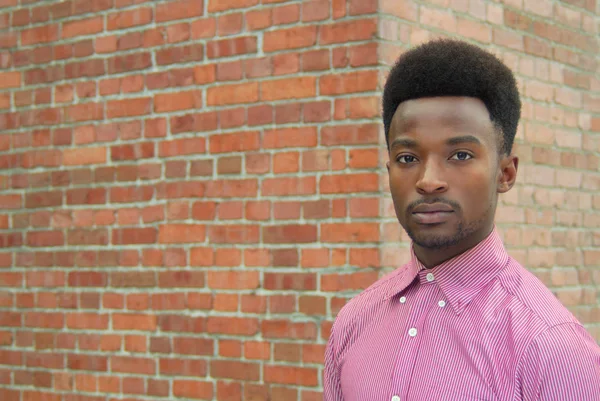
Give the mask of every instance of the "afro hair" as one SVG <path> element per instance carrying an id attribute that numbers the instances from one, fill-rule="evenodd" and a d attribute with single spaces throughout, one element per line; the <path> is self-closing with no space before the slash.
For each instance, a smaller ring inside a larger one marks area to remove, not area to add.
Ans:
<path id="1" fill-rule="evenodd" d="M 389 149 L 389 132 L 392 119 L 400 103 L 408 100 L 428 97 L 451 96 L 461 96 L 478 98 L 484 103 L 490 115 L 490 119 L 501 134 L 500 154 L 510 154 L 517 128 L 521 110 L 521 104 L 515 79 L 511 70 L 492 54 L 476 46 L 461 41 L 448 39 L 439 39 L 421 45 L 402 54 L 392 68 L 385 84 L 383 94 L 383 119 L 387 144 Z"/>

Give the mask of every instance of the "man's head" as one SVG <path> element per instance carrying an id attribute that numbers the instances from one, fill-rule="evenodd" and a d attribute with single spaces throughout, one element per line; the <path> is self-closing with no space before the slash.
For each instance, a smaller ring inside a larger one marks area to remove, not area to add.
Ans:
<path id="1" fill-rule="evenodd" d="M 390 159 L 388 166 L 391 192 L 398 219 L 417 247 L 425 249 L 468 248 L 482 240 L 492 229 L 498 194 L 508 191 L 515 182 L 518 159 L 510 154 L 517 128 L 521 105 L 515 80 L 511 71 L 493 55 L 477 47 L 460 41 L 438 40 L 422 45 L 403 54 L 390 72 L 383 92 L 383 118 Z"/>

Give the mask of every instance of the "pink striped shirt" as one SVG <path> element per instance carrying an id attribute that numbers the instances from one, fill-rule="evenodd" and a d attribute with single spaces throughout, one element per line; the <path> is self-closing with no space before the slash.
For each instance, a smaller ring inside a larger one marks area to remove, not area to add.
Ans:
<path id="1" fill-rule="evenodd" d="M 324 401 L 455 401 L 477 400 L 496 401 L 537 400 L 568 401 L 600 401 L 600 348 L 577 320 L 542 283 L 507 254 L 496 230 L 471 250 L 428 270 L 413 255 L 411 261 L 374 284 L 349 302 L 339 313 L 333 326 L 325 357 L 324 382 Z"/>

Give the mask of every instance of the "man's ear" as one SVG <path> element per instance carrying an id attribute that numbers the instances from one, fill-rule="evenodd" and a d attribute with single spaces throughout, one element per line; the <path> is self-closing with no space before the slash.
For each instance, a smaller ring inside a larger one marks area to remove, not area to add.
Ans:
<path id="1" fill-rule="evenodd" d="M 516 180 L 517 173 L 518 167 L 518 157 L 513 155 L 506 156 L 501 156 L 500 164 L 499 168 L 500 168 L 498 176 L 497 189 L 497 193 L 505 193 L 509 191 L 513 186 Z"/>
<path id="2" fill-rule="evenodd" d="M 388 171 L 389 174 L 390 166 L 390 161 L 387 161 L 386 163 L 386 167 Z"/>

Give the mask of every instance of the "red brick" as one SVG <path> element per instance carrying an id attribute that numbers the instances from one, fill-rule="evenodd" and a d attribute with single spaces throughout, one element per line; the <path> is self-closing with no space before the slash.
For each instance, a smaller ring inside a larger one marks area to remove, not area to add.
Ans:
<path id="1" fill-rule="evenodd" d="M 190 114 L 176 117 L 172 117 L 170 122 L 171 128 L 171 133 L 174 134 L 193 131 L 198 132 L 209 131 L 213 131 L 217 129 L 218 125 L 217 112 L 205 112 L 207 113 Z"/>
<path id="2" fill-rule="evenodd" d="M 379 225 L 376 223 L 331 223 L 329 224 L 323 224 L 321 228 L 321 240 L 325 242 L 375 242 L 379 241 Z"/>
<path id="3" fill-rule="evenodd" d="M 123 356 L 111 356 L 111 371 L 114 372 L 127 373 L 131 373 L 149 375 L 153 375 L 156 371 L 154 359 L 150 358 L 133 357 Z"/>
<path id="4" fill-rule="evenodd" d="M 156 22 L 161 22 L 173 20 L 190 18 L 195 16 L 199 16 L 203 14 L 203 0 L 179 0 L 177 1 L 171 1 L 168 3 L 160 4 L 156 6 Z"/>
<path id="5" fill-rule="evenodd" d="M 152 101 L 150 98 L 138 98 L 136 99 L 116 100 L 108 101 L 107 106 L 107 117 L 110 118 L 127 117 L 138 116 L 150 113 L 152 109 L 151 105 Z"/>
<path id="6" fill-rule="evenodd" d="M 302 3 L 302 21 L 304 22 L 321 21 L 330 18 L 330 12 L 331 2 L 328 0 L 307 0 Z"/>
<path id="7" fill-rule="evenodd" d="M 274 155 L 273 160 L 273 172 L 277 174 L 278 173 L 290 173 L 299 171 L 299 152 L 287 152 L 285 153 L 279 153 Z"/>
<path id="8" fill-rule="evenodd" d="M 237 127 L 244 125 L 246 121 L 246 110 L 241 107 L 236 108 L 224 110 L 219 111 L 219 115 L 220 125 L 222 129 Z"/>
<path id="9" fill-rule="evenodd" d="M 243 13 L 232 13 L 223 15 L 217 18 L 217 35 L 222 36 L 232 35 L 241 32 L 243 24 Z"/>
<path id="10" fill-rule="evenodd" d="M 27 233 L 26 245 L 34 247 L 59 246 L 65 245 L 65 240 L 64 235 L 62 231 L 49 231 L 31 232 L 31 231 Z"/>
<path id="11" fill-rule="evenodd" d="M 317 227 L 313 225 L 278 225 L 276 226 L 266 226 L 262 227 L 263 243 L 309 243 L 317 241 Z"/>
<path id="12" fill-rule="evenodd" d="M 259 239 L 259 235 L 258 226 L 254 225 L 229 225 L 225 226 L 214 226 L 210 227 L 209 237 L 209 241 L 216 244 L 221 243 L 258 243 Z"/>
<path id="13" fill-rule="evenodd" d="M 106 273 L 96 272 L 70 272 L 68 276 L 68 282 L 69 286 L 76 287 L 104 287 L 107 283 L 107 277 Z"/>
<path id="14" fill-rule="evenodd" d="M 141 288 L 152 287 L 156 286 L 156 282 L 155 273 L 151 272 L 112 272 L 110 280 L 112 287 L 120 287 L 125 288 L 134 287 Z M 127 306 L 131 309 L 131 304 Z"/>
<path id="15" fill-rule="evenodd" d="M 183 397 L 187 399 L 198 399 L 209 400 L 213 399 L 213 383 L 210 381 L 188 380 L 173 380 L 173 394 L 177 397 Z M 197 372 L 193 372 L 189 376 L 197 376 Z"/>
<path id="16" fill-rule="evenodd" d="M 318 369 L 314 368 L 293 367 L 282 365 L 264 365 L 264 380 L 268 383 L 275 383 L 291 385 L 310 386 L 317 386 L 319 374 L 318 373 Z"/>
<path id="17" fill-rule="evenodd" d="M 169 157 L 192 154 L 201 153 L 205 153 L 206 149 L 205 138 L 184 138 L 186 139 L 181 139 L 162 142 L 159 145 L 159 156 L 164 157 Z"/>
<path id="18" fill-rule="evenodd" d="M 164 288 L 177 287 L 194 287 L 199 288 L 204 286 L 205 278 L 204 272 L 198 271 L 189 271 L 182 270 L 178 271 L 174 271 L 164 272 L 159 273 L 159 286 Z"/>
<path id="19" fill-rule="evenodd" d="M 327 305 L 326 298 L 319 296 L 301 296 L 299 299 L 299 312 L 308 315 L 319 315 L 323 316 L 326 315 Z"/>
<path id="20" fill-rule="evenodd" d="M 170 224 L 168 225 L 161 225 L 159 228 L 159 243 L 184 243 L 203 242 L 205 238 L 205 225 Z"/>
<path id="21" fill-rule="evenodd" d="M 263 287 L 268 290 L 286 290 L 301 291 L 316 290 L 316 275 L 309 273 L 265 273 Z"/>
<path id="22" fill-rule="evenodd" d="M 272 13 L 271 9 L 261 9 L 257 10 L 252 10 L 247 12 L 245 17 L 246 23 L 246 29 L 250 31 L 258 30 L 266 28 L 272 25 Z"/>
<path id="23" fill-rule="evenodd" d="M 108 60 L 108 72 L 111 74 L 134 71 L 135 70 L 142 70 L 147 68 L 151 66 L 152 64 L 151 56 L 149 52 L 143 52 L 141 53 L 136 53 L 124 55 L 116 56 Z"/>
<path id="24" fill-rule="evenodd" d="M 222 157 L 218 159 L 217 166 L 217 172 L 219 175 L 236 174 L 241 174 L 242 158 L 239 156 L 232 156 L 230 157 Z"/>
<path id="25" fill-rule="evenodd" d="M 111 161 L 136 160 L 146 158 L 150 158 L 154 156 L 154 142 L 146 142 L 144 143 L 138 143 L 130 145 L 125 145 L 115 146 L 111 147 Z"/>
<path id="26" fill-rule="evenodd" d="M 349 200 L 350 206 L 350 217 L 378 217 L 380 214 L 379 198 L 353 198 Z"/>
<path id="27" fill-rule="evenodd" d="M 128 187 L 115 187 L 111 188 L 110 197 L 110 202 L 121 203 L 140 202 L 145 201 L 149 201 L 153 197 L 154 193 L 154 188 L 151 186 L 130 186 Z M 134 222 L 137 222 L 139 219 L 139 215 L 136 209 L 134 216 Z"/>
<path id="28" fill-rule="evenodd" d="M 274 25 L 291 24 L 291 23 L 298 22 L 300 18 L 300 8 L 299 4 L 289 4 L 276 7 L 272 8 L 273 22 Z"/>
<path id="29" fill-rule="evenodd" d="M 157 237 L 156 229 L 152 228 L 128 228 L 126 229 L 113 229 L 112 240 L 112 244 L 155 244 Z"/>
<path id="30" fill-rule="evenodd" d="M 180 23 L 176 24 L 170 25 L 166 27 L 167 39 L 168 43 L 175 43 L 190 40 L 190 25 L 187 23 Z"/>
<path id="31" fill-rule="evenodd" d="M 214 360 L 211 363 L 211 376 L 219 378 L 224 378 L 248 381 L 258 381 L 260 376 L 259 364 L 254 363 L 230 361 Z"/>
<path id="32" fill-rule="evenodd" d="M 0 73 L 0 89 L 4 89 L 11 88 L 20 87 L 22 78 L 21 72 L 13 71 L 10 72 L 4 71 Z"/>
<path id="33" fill-rule="evenodd" d="M 269 101 L 289 99 L 297 99 L 317 96 L 316 95 L 316 77 L 298 77 L 296 78 L 289 78 L 265 81 L 261 82 L 260 89 L 260 99 L 263 101 Z M 285 91 L 281 89 L 285 87 Z"/>
<path id="34" fill-rule="evenodd" d="M 197 91 L 191 91 L 187 92 L 182 92 L 158 94 L 154 96 L 154 112 L 168 112 L 187 109 L 200 108 L 202 107 L 202 102 L 201 93 Z"/>
<path id="35" fill-rule="evenodd" d="M 213 82 L 216 80 L 216 67 L 214 64 L 206 65 L 194 67 L 194 82 L 200 85 Z"/>
<path id="36" fill-rule="evenodd" d="M 311 102 L 304 105 L 303 109 L 303 113 L 304 121 L 309 123 L 312 122 L 323 122 L 331 120 L 331 103 L 328 101 L 319 101 L 317 102 Z"/>
<path id="37" fill-rule="evenodd" d="M 262 187 L 262 194 L 265 196 L 283 196 L 306 195 L 316 194 L 316 181 L 315 177 L 309 177 L 311 176 L 299 178 L 292 177 L 280 178 L 268 178 L 263 180 Z"/>
<path id="38" fill-rule="evenodd" d="M 101 120 L 104 112 L 104 106 L 100 104 L 92 103 L 85 103 L 66 107 L 64 110 L 64 117 L 67 122 L 73 122 L 95 120 Z"/>
<path id="39" fill-rule="evenodd" d="M 260 136 L 258 131 L 252 131 L 248 132 L 244 132 L 227 134 L 217 134 L 210 136 L 209 143 L 211 153 L 240 152 L 244 152 L 254 150 L 258 150 L 260 146 Z"/>
<path id="40" fill-rule="evenodd" d="M 263 148 L 278 148 L 301 147 L 313 147 L 317 145 L 317 129 L 314 127 L 306 127 L 302 128 L 285 128 L 269 130 L 265 130 L 263 138 Z"/>
<path id="41" fill-rule="evenodd" d="M 256 0 L 208 0 L 207 11 L 210 13 L 229 10 L 233 9 L 246 8 L 256 5 L 260 1 Z"/>
<path id="42" fill-rule="evenodd" d="M 203 355 L 212 356 L 214 352 L 214 341 L 211 339 L 198 338 L 182 337 L 175 337 L 173 340 L 173 351 L 178 354 L 191 355 Z"/>
<path id="43" fill-rule="evenodd" d="M 137 8 L 130 10 L 117 12 L 107 15 L 107 30 L 112 30 L 128 28 L 130 27 L 148 24 L 152 21 L 152 8 L 149 7 L 145 8 Z"/>
<path id="44" fill-rule="evenodd" d="M 245 209 L 245 218 L 248 220 L 268 220 L 270 215 L 270 201 L 247 201 Z"/>
<path id="45" fill-rule="evenodd" d="M 50 42 L 58 40 L 58 34 L 59 28 L 57 24 L 53 25 L 44 25 L 39 27 L 33 28 L 28 29 L 21 31 L 21 45 L 26 46 L 30 45 Z"/>
<path id="46" fill-rule="evenodd" d="M 68 234 L 67 241 L 69 245 L 108 245 L 108 231 L 105 229 L 88 230 L 80 229 L 70 230 L 69 229 Z"/>
<path id="47" fill-rule="evenodd" d="M 321 291 L 332 291 L 336 292 L 348 290 L 360 290 L 365 289 L 377 280 L 378 278 L 377 272 L 370 271 L 368 272 L 362 272 L 350 274 L 338 275 L 340 274 L 330 275 L 323 275 L 321 278 Z"/>
<path id="48" fill-rule="evenodd" d="M 225 57 L 229 57 L 239 55 L 253 53 L 257 52 L 257 41 L 256 37 L 250 36 L 243 37 L 239 37 L 234 39 L 226 39 L 209 42 L 207 45 L 207 54 L 210 59 Z"/>
<path id="49" fill-rule="evenodd" d="M 239 60 L 235 60 L 237 61 L 219 63 L 217 66 L 217 81 L 227 81 L 238 80 L 242 79 L 244 73 L 242 63 L 243 62 Z"/>
<path id="50" fill-rule="evenodd" d="M 290 202 L 278 202 L 274 203 L 273 212 L 274 218 L 278 220 L 280 219 L 284 220 L 299 219 L 301 212 L 301 206 L 300 202 L 296 201 L 292 201 Z"/>
<path id="51" fill-rule="evenodd" d="M 107 314 L 75 313 L 71 313 L 67 315 L 66 323 L 68 328 L 73 329 L 100 330 L 107 330 L 109 318 Z"/>
<path id="52" fill-rule="evenodd" d="M 260 277 L 258 272 L 208 272 L 208 287 L 215 289 L 255 289 L 259 287 L 260 283 Z"/>
<path id="53" fill-rule="evenodd" d="M 309 47 L 316 44 L 317 32 L 317 26 L 304 26 L 302 27 L 297 27 L 265 32 L 264 37 L 264 42 L 263 47 L 265 52 L 272 52 L 289 49 Z"/>
<path id="54" fill-rule="evenodd" d="M 324 127 L 321 131 L 321 144 L 325 146 L 340 145 L 373 144 L 377 144 L 379 137 L 378 126 L 374 124 L 357 125 L 346 126 Z"/>
<path id="55" fill-rule="evenodd" d="M 258 83 L 254 82 L 249 83 L 224 85 L 216 87 L 208 88 L 207 93 L 207 105 L 211 106 L 220 105 L 239 104 L 257 102 L 259 94 L 258 89 Z"/>
<path id="56" fill-rule="evenodd" d="M 189 62 L 194 61 L 200 61 L 204 59 L 204 45 L 200 43 L 201 44 L 193 44 L 178 46 L 172 46 L 156 51 L 156 62 L 160 65 L 164 65 Z"/>
<path id="57" fill-rule="evenodd" d="M 210 38 L 216 35 L 216 18 L 200 18 L 193 21 L 190 26 L 191 34 L 193 39 L 197 39 Z"/>
<path id="58" fill-rule="evenodd" d="M 76 204 L 102 204 L 106 203 L 106 193 L 104 188 L 83 188 L 77 189 L 68 190 L 66 195 L 67 199 L 67 204 L 71 205 Z"/>
<path id="59" fill-rule="evenodd" d="M 377 71 L 360 71 L 343 74 L 329 75 L 321 77 L 320 82 L 320 93 L 323 95 L 335 95 L 351 93 L 371 91 L 376 90 L 378 81 L 378 76 Z"/>
<path id="60" fill-rule="evenodd" d="M 377 29 L 377 25 L 375 19 L 363 19 L 344 22 L 340 22 L 322 26 L 320 31 L 319 40 L 319 44 L 345 43 L 355 41 L 371 39 L 376 33 Z"/>
<path id="61" fill-rule="evenodd" d="M 377 12 L 378 4 L 377 0 L 349 0 L 349 15 L 354 15 L 371 14 Z"/>
<path id="62" fill-rule="evenodd" d="M 317 327 L 313 322 L 301 323 L 299 322 L 295 323 L 284 320 L 263 320 L 261 326 L 261 330 L 264 338 L 277 338 L 310 339 L 315 339 L 317 334 Z"/>
<path id="63" fill-rule="evenodd" d="M 173 359 L 161 358 L 159 362 L 160 371 L 161 375 L 165 375 L 169 376 L 173 375 L 190 376 L 198 375 L 203 376 L 206 374 L 207 368 L 206 361 L 202 360 L 184 359 Z M 175 384 L 182 384 L 178 380 Z"/>
<path id="64" fill-rule="evenodd" d="M 104 26 L 104 17 L 93 17 L 87 19 L 72 21 L 63 24 L 61 32 L 62 38 L 70 38 L 76 36 L 84 35 L 88 35 L 98 33 L 102 31 Z"/>
<path id="65" fill-rule="evenodd" d="M 294 267 L 298 266 L 299 261 L 298 257 L 298 253 L 297 249 L 275 249 L 271 251 L 271 265 L 275 267 Z"/>

